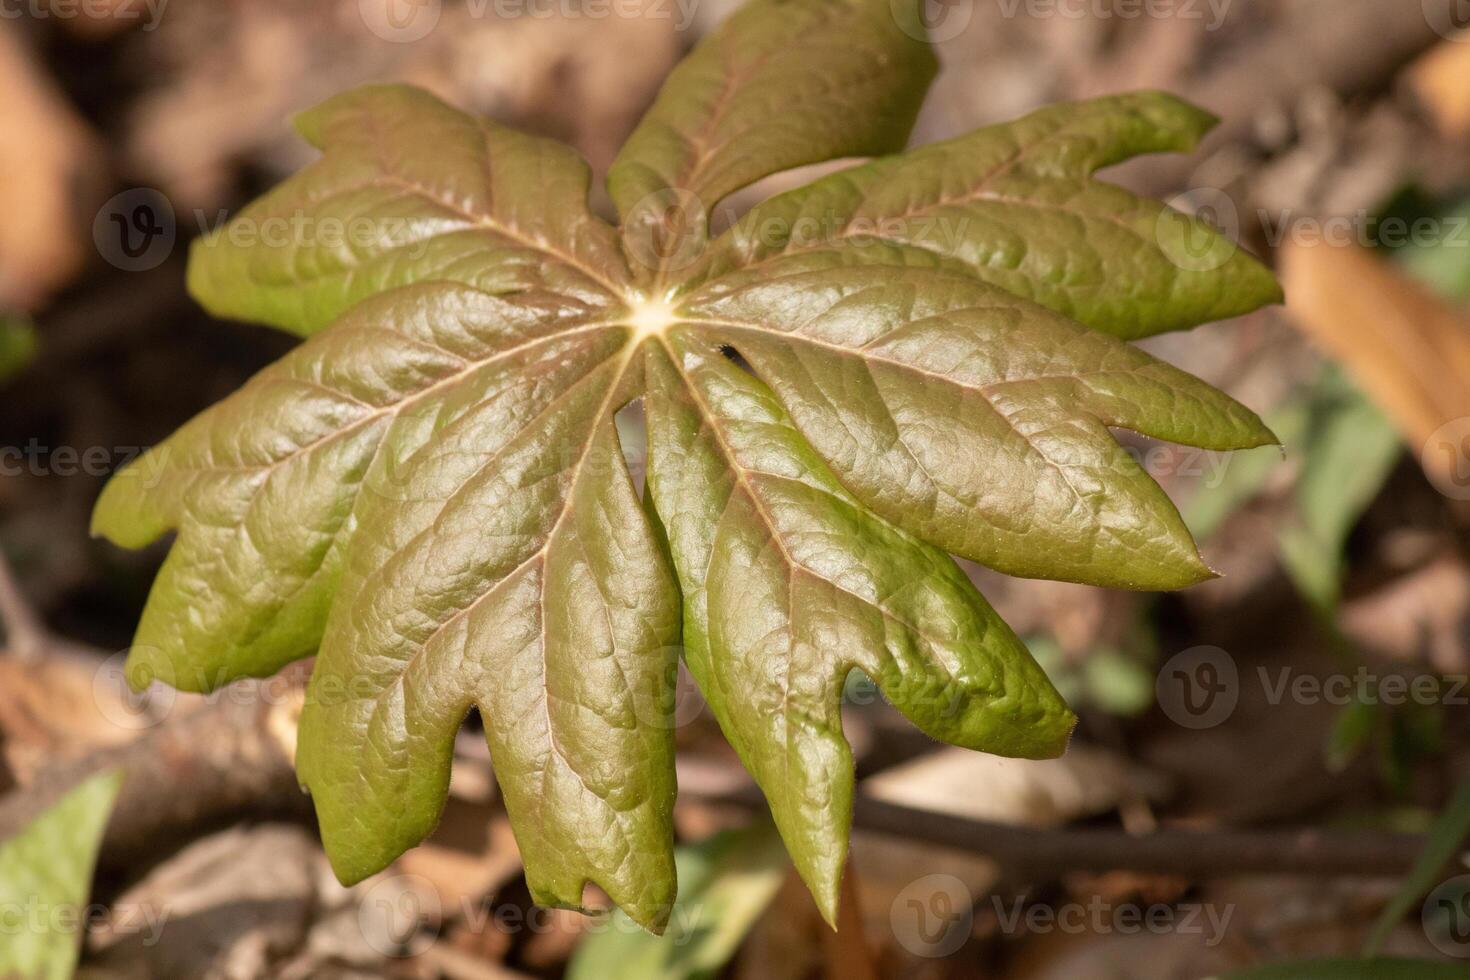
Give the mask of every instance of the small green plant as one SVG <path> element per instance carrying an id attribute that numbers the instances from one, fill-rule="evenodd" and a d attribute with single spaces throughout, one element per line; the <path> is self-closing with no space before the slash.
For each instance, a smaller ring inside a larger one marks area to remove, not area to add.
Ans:
<path id="1" fill-rule="evenodd" d="M 121 787 L 122 773 L 104 772 L 79 782 L 41 812 L 0 841 L 0 907 L 6 911 L 5 940 L 0 945 L 0 977 L 34 980 L 65 980 L 73 978 L 88 920 L 88 904 L 96 859 L 114 802 Z"/>
<path id="2" fill-rule="evenodd" d="M 568 148 L 468 116 L 411 87 L 367 87 L 335 97 L 297 121 L 324 156 L 194 246 L 190 288 L 214 314 L 277 325 L 311 339 L 118 475 L 99 502 L 94 529 L 127 547 L 179 532 L 144 612 L 128 676 L 203 691 L 317 653 L 297 756 L 334 868 L 349 883 L 378 871 L 433 830 L 444 801 L 455 731 L 478 707 L 536 901 L 575 908 L 593 880 L 640 925 L 660 930 L 674 901 L 672 684 L 682 655 L 726 735 L 766 795 L 782 839 L 826 917 L 834 919 L 851 815 L 854 765 L 838 717 L 844 676 L 860 668 L 927 734 L 978 750 L 1029 758 L 1060 754 L 1075 719 L 1025 649 L 946 552 L 1011 573 L 1142 589 L 1182 588 L 1211 576 L 1172 503 L 1110 436 L 1109 426 L 1216 450 L 1273 442 L 1253 412 L 1125 341 L 1248 311 L 1279 298 L 1270 273 L 1199 221 L 1091 178 L 1093 170 L 1142 152 L 1189 149 L 1213 122 L 1208 115 L 1161 93 L 1069 104 L 898 156 L 936 66 L 915 11 L 887 0 L 753 0 L 682 62 L 611 168 L 607 187 L 622 223 L 607 224 L 588 206 L 589 170 Z M 710 213 L 727 195 L 781 169 L 850 156 L 879 157 L 768 200 L 712 239 Z M 637 399 L 647 419 L 647 488 L 641 498 L 626 464 L 614 417 Z"/>

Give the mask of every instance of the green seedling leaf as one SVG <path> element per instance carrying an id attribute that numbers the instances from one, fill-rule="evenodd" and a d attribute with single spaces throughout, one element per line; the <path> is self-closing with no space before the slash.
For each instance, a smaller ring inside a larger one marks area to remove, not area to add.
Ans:
<path id="1" fill-rule="evenodd" d="M 666 933 L 659 937 L 640 931 L 624 913 L 614 912 L 609 923 L 580 943 L 567 971 L 568 980 L 704 980 L 715 976 L 735 954 L 745 937 L 773 899 L 790 869 L 780 839 L 773 826 L 763 823 L 744 830 L 722 833 L 695 846 L 677 848 L 675 860 L 681 889 Z"/>
<path id="2" fill-rule="evenodd" d="M 1277 410 L 1267 421 L 1301 466 L 1292 494 L 1292 517 L 1281 531 L 1278 543 L 1283 567 L 1304 598 L 1328 613 L 1337 605 L 1343 571 L 1343 552 L 1349 533 L 1384 486 L 1403 448 L 1393 424 L 1335 368 L 1327 367 L 1307 393 Z M 1198 492 L 1186 510 L 1186 522 L 1195 535 L 1207 539 L 1235 512 L 1263 489 L 1280 455 L 1263 451 L 1234 457 L 1223 484 Z"/>
<path id="3" fill-rule="evenodd" d="M 37 340 L 34 328 L 27 318 L 0 314 L 0 384 L 4 384 L 29 365 L 35 356 L 37 348 Z"/>
<path id="4" fill-rule="evenodd" d="M 345 882 L 370 876 L 431 831 L 442 809 L 456 729 L 478 707 L 536 901 L 575 908 L 594 881 L 640 926 L 661 930 L 674 904 L 672 682 L 681 655 L 768 800 L 782 838 L 827 918 L 834 917 L 850 822 L 854 767 L 837 712 L 846 675 L 861 669 L 923 730 L 945 741 L 1015 757 L 1062 753 L 1075 719 L 1046 677 L 946 551 L 1014 573 L 1141 589 L 1181 588 L 1211 576 L 1173 504 L 1111 437 L 1112 426 L 1216 450 L 1266 445 L 1275 438 L 1250 410 L 1124 341 L 1273 302 L 1278 288 L 1262 266 L 1200 223 L 1095 179 L 1094 170 L 1138 153 L 1192 147 L 1210 118 L 1168 95 L 1145 93 L 1054 107 L 1015 123 L 897 157 L 934 67 L 913 5 L 882 0 L 754 0 L 692 52 L 619 156 L 608 181 L 623 223 L 608 225 L 588 208 L 589 171 L 569 148 L 469 116 L 412 87 L 374 86 L 339 95 L 297 120 L 322 157 L 193 247 L 192 291 L 213 313 L 272 324 L 309 339 L 118 475 L 98 503 L 93 528 L 126 547 L 178 533 L 141 620 L 128 677 L 202 692 L 318 652 L 297 755 L 334 867 Z M 782 168 L 859 153 L 881 158 L 772 200 L 710 242 L 707 217 L 722 197 Z M 626 463 L 617 416 L 637 398 L 647 419 L 647 483 L 641 499 Z M 1183 237 L 1219 253 L 1216 265 L 1174 260 Z M 813 240 L 802 230 L 814 210 L 833 217 L 832 233 Z"/>
<path id="5" fill-rule="evenodd" d="M 7 926 L 0 948 L 0 977 L 22 980 L 66 980 L 72 976 L 79 954 L 83 913 L 88 903 L 98 848 L 121 782 L 120 773 L 105 773 L 86 780 L 14 836 L 0 843 L 0 909 L 7 910 Z"/>
<path id="6" fill-rule="evenodd" d="M 1379 493 L 1403 450 L 1397 430 L 1376 406 L 1335 370 L 1328 370 L 1313 394 L 1307 428 L 1301 446 L 1302 470 L 1294 492 L 1298 520 L 1282 529 L 1280 543 L 1283 565 L 1302 595 L 1321 609 L 1329 611 L 1337 606 L 1344 569 L 1344 549 L 1349 533 Z"/>
<path id="7" fill-rule="evenodd" d="M 1383 910 L 1364 946 L 1364 956 L 1372 956 L 1378 953 L 1391 932 L 1410 910 L 1414 908 L 1435 885 L 1439 876 L 1470 837 L 1470 779 L 1463 783 L 1430 829 L 1425 847 L 1393 899 Z"/>

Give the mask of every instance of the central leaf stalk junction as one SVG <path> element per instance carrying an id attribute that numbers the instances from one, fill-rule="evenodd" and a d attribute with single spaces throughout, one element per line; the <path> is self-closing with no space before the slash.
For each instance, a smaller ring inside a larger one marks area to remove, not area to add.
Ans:
<path id="1" fill-rule="evenodd" d="M 629 304 L 629 312 L 625 322 L 634 329 L 633 346 L 635 347 L 645 339 L 661 335 L 679 319 L 672 305 L 664 299 L 634 296 Z"/>

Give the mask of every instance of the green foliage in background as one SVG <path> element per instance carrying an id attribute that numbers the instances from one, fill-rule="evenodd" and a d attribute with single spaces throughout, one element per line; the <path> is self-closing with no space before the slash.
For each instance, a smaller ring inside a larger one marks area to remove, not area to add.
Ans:
<path id="1" fill-rule="evenodd" d="M 0 314 L 0 385 L 4 384 L 29 365 L 36 355 L 37 339 L 34 328 L 28 318 Z"/>
<path id="2" fill-rule="evenodd" d="M 623 912 L 614 912 L 612 922 L 579 944 L 568 969 L 567 980 L 701 980 L 712 977 L 733 957 L 749 931 L 777 893 L 790 868 L 775 827 L 763 821 L 747 829 L 719 834 L 695 846 L 677 848 L 675 856 L 680 892 L 665 935 L 657 936 L 638 931 Z"/>

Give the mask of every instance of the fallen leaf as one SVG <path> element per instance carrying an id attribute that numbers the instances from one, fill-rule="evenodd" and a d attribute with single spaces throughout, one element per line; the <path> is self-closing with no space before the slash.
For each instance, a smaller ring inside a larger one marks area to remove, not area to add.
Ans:
<path id="1" fill-rule="evenodd" d="M 1470 320 L 1404 273 L 1359 247 L 1290 243 L 1281 250 L 1282 279 L 1292 320 L 1336 358 L 1392 419 L 1432 480 L 1441 486 L 1463 486 L 1464 448 L 1436 434 L 1451 423 L 1470 419 Z"/>

